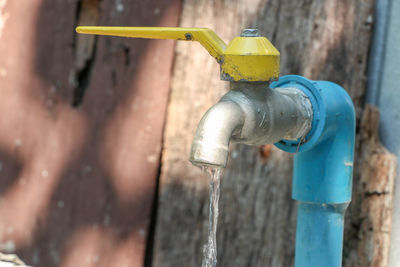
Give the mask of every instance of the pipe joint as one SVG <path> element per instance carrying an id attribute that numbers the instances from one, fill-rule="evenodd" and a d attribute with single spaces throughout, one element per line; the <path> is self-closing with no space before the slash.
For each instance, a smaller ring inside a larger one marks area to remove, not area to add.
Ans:
<path id="1" fill-rule="evenodd" d="M 351 192 L 355 134 L 355 111 L 351 98 L 344 89 L 335 83 L 324 81 L 311 81 L 303 77 L 294 75 L 283 76 L 279 81 L 272 83 L 270 87 L 289 88 L 295 87 L 304 92 L 312 102 L 313 114 L 312 128 L 302 141 L 280 140 L 275 146 L 283 150 L 296 153 L 294 160 L 293 188 L 292 195 L 294 199 L 302 202 L 328 204 L 348 203 L 351 199 Z"/>

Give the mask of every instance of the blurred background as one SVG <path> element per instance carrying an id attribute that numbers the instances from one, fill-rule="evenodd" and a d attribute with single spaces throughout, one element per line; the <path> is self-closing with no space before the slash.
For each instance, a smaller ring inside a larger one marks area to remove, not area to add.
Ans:
<path id="1" fill-rule="evenodd" d="M 77 25 L 210 27 L 227 43 L 245 28 L 256 28 L 276 46 L 281 54 L 281 75 L 298 74 L 308 78 L 334 81 L 348 91 L 356 105 L 358 127 L 352 202 L 346 216 L 344 266 L 400 266 L 400 193 L 395 193 L 397 155 L 400 154 L 399 136 L 400 128 L 400 89 L 396 79 L 400 74 L 400 18 L 394 14 L 400 12 L 399 0 L 298 0 L 143 0 L 0 0 L 0 252 L 18 255 L 29 266 L 128 266 L 139 267 L 200 266 L 208 227 L 208 178 L 187 161 L 194 132 L 202 114 L 228 90 L 227 82 L 219 80 L 219 66 L 198 43 L 76 35 L 74 30 Z M 254 147 L 232 144 L 229 162 L 222 181 L 218 235 L 218 266 L 293 266 L 296 206 L 291 197 L 292 156 L 269 145 Z"/>

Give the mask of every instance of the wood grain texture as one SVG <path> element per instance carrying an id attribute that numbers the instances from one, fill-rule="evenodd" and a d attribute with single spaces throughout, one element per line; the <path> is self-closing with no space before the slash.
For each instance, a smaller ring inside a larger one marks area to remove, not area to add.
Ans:
<path id="1" fill-rule="evenodd" d="M 31 266 L 143 266 L 151 210 L 159 168 L 159 159 L 174 47 L 174 41 L 156 41 L 120 38 L 77 36 L 74 30 L 77 24 L 177 26 L 180 10 L 180 2 L 167 0 L 136 1 L 92 0 L 53 0 L 21 1 L 7 0 L 0 3 L 0 16 L 7 14 L 0 41 L 0 92 L 0 250 L 15 253 Z"/>
<path id="2" fill-rule="evenodd" d="M 372 23 L 373 0 L 361 1 L 319 1 L 303 0 L 299 1 L 257 0 L 248 1 L 198 0 L 184 0 L 180 25 L 187 27 L 208 27 L 214 29 L 226 42 L 240 34 L 241 29 L 248 27 L 258 27 L 262 35 L 268 37 L 281 53 L 281 74 L 300 74 L 312 79 L 330 80 L 343 86 L 353 98 L 359 119 L 362 112 L 365 92 L 367 59 Z M 204 112 L 220 98 L 227 89 L 227 83 L 219 80 L 219 66 L 199 45 L 178 42 L 164 139 L 158 208 L 158 214 L 154 260 L 154 267 L 181 266 L 200 266 L 207 229 L 207 198 L 208 186 L 206 177 L 188 162 L 189 150 L 197 124 Z M 218 266 L 293 266 L 296 207 L 291 195 L 292 156 L 267 145 L 261 148 L 233 144 L 228 165 L 224 173 L 221 192 L 218 238 Z M 354 199 L 364 198 L 362 193 L 355 191 Z M 353 216 L 349 213 L 348 225 L 352 225 Z M 350 255 L 345 255 L 344 262 L 350 262 Z M 355 182 L 359 183 L 361 179 L 356 177 Z M 350 254 L 353 249 L 348 245 Z"/>
<path id="3" fill-rule="evenodd" d="M 353 218 L 346 218 L 353 224 L 347 228 L 348 230 L 349 240 L 345 249 L 348 260 L 345 266 L 370 267 L 384 267 L 389 266 L 389 257 L 390 237 L 392 226 L 392 218 L 394 185 L 397 161 L 396 156 L 390 153 L 379 141 L 378 133 L 379 119 L 379 113 L 378 109 L 366 104 L 360 125 L 360 132 L 359 136 L 361 143 L 358 154 L 356 175 L 358 182 L 354 184 L 354 195 L 359 196 L 353 202 L 349 214 Z"/>

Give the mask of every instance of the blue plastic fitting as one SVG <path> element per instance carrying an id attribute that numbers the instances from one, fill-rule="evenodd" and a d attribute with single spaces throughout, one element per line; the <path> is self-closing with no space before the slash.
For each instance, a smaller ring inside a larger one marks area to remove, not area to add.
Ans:
<path id="1" fill-rule="evenodd" d="M 287 152 L 296 153 L 294 157 L 294 166 L 292 196 L 298 203 L 296 235 L 295 267 L 340 267 L 342 262 L 344 214 L 351 199 L 352 178 L 355 134 L 355 111 L 351 98 L 344 89 L 335 83 L 324 81 L 312 81 L 298 75 L 288 75 L 271 84 L 271 88 L 296 88 L 302 90 L 310 99 L 313 111 L 313 118 L 311 130 L 304 139 L 295 141 L 283 140 L 275 144 L 279 148 Z"/>

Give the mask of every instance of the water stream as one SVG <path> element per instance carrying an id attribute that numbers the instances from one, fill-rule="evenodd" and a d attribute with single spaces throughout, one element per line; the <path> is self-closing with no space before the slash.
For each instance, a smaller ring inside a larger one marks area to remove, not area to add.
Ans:
<path id="1" fill-rule="evenodd" d="M 217 263 L 217 250 L 216 235 L 218 219 L 218 205 L 220 193 L 220 181 L 222 170 L 221 168 L 203 167 L 204 172 L 208 173 L 209 177 L 210 191 L 209 216 L 209 224 L 208 239 L 207 243 L 204 247 L 203 252 L 204 256 L 203 258 L 202 267 L 215 267 Z"/>

